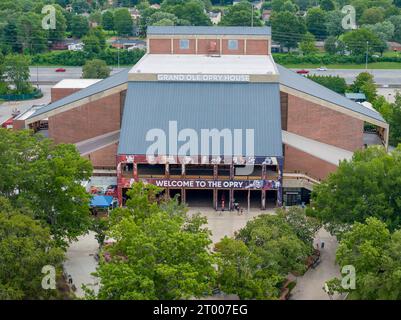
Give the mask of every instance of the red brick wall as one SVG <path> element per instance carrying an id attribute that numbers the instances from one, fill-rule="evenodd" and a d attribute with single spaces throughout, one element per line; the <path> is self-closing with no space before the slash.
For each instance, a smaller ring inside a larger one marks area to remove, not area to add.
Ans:
<path id="1" fill-rule="evenodd" d="M 326 107 L 315 104 L 289 94 L 288 97 L 288 114 L 287 131 L 312 139 L 351 151 L 358 149 L 363 147 L 363 121 L 330 109 Z"/>
<path id="2" fill-rule="evenodd" d="M 216 43 L 216 53 L 220 53 L 220 40 L 218 39 L 198 39 L 198 54 L 206 54 L 210 53 L 209 51 L 211 41 Z"/>
<path id="3" fill-rule="evenodd" d="M 244 40 L 238 40 L 238 50 L 229 50 L 228 47 L 228 39 L 223 39 L 222 42 L 222 54 L 228 55 L 232 54 L 235 55 L 239 55 L 244 54 Z"/>
<path id="4" fill-rule="evenodd" d="M 268 55 L 268 41 L 266 40 L 253 40 L 249 39 L 248 41 L 247 39 L 247 49 L 246 51 L 247 55 Z"/>
<path id="5" fill-rule="evenodd" d="M 97 151 L 86 156 L 92 163 L 92 165 L 96 168 L 111 168 L 115 169 L 116 167 L 116 158 L 118 145 L 117 143 L 112 145 L 111 145 Z"/>
<path id="6" fill-rule="evenodd" d="M 57 143 L 74 143 L 98 136 L 110 132 L 120 129 L 120 93 L 115 94 L 70 110 L 61 113 L 54 116 L 49 117 L 49 136 Z"/>
<path id="7" fill-rule="evenodd" d="M 73 93 L 81 90 L 82 89 L 74 88 L 51 88 L 51 102 L 54 102 L 63 98 Z"/>
<path id="8" fill-rule="evenodd" d="M 194 39 L 189 39 L 189 49 L 180 49 L 180 40 L 178 39 L 174 39 L 173 42 L 173 53 L 176 54 L 195 54 L 196 52 L 196 40 Z"/>
<path id="9" fill-rule="evenodd" d="M 169 39 L 150 39 L 149 42 L 149 53 L 156 54 L 170 54 L 171 52 L 171 40 Z"/>
<path id="10" fill-rule="evenodd" d="M 285 145 L 284 172 L 298 172 L 303 173 L 313 178 L 318 179 L 323 179 L 327 177 L 329 173 L 336 171 L 337 166 L 324 161 L 320 159 L 298 150 L 292 147 Z"/>

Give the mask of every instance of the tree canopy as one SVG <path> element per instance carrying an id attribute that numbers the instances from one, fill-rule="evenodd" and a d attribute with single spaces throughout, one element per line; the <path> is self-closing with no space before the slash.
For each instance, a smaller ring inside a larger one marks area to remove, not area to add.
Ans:
<path id="1" fill-rule="evenodd" d="M 64 258 L 63 251 L 57 247 L 56 243 L 51 237 L 50 231 L 48 227 L 44 227 L 40 222 L 31 218 L 29 209 L 25 208 L 20 211 L 12 206 L 10 202 L 5 198 L 0 196 L 0 255 L 1 259 L 0 278 L 0 300 L 23 299 L 48 299 L 57 297 L 57 291 L 43 289 L 41 284 L 44 276 L 42 272 L 42 268 L 47 265 L 54 266 L 56 270 L 60 268 L 61 263 Z"/>
<path id="2" fill-rule="evenodd" d="M 338 234 L 346 230 L 355 222 L 364 222 L 367 217 L 375 217 L 385 223 L 391 231 L 401 227 L 401 190 L 400 186 L 401 166 L 401 146 L 389 153 L 382 147 L 372 146 L 364 150 L 356 151 L 350 161 L 345 160 L 341 162 L 336 172 L 332 173 L 325 181 L 315 187 L 312 193 L 311 207 L 308 213 L 319 218 L 326 224 L 331 232 Z"/>
<path id="3" fill-rule="evenodd" d="M 89 202 L 90 196 L 81 184 L 82 180 L 88 180 L 92 172 L 92 167 L 89 160 L 82 158 L 74 145 L 62 144 L 55 145 L 51 140 L 44 137 L 40 134 L 34 134 L 28 130 L 14 131 L 0 129 L 0 177 L 0 196 L 7 197 L 16 208 L 29 208 L 33 218 L 49 226 L 51 234 L 59 244 L 65 244 L 65 240 L 74 239 L 87 230 L 90 223 L 89 216 Z"/>
<path id="4" fill-rule="evenodd" d="M 336 260 L 341 267 L 351 265 L 355 268 L 355 288 L 342 288 L 340 279 L 333 279 L 330 283 L 333 291 L 345 292 L 349 292 L 348 299 L 369 300 L 401 300 L 401 289 L 399 285 L 401 282 L 401 230 L 390 233 L 385 223 L 373 217 L 366 219 L 364 223 L 355 223 L 350 231 L 343 235 L 336 253 Z"/>
<path id="5" fill-rule="evenodd" d="M 203 296 L 211 293 L 215 283 L 214 259 L 208 248 L 211 243 L 209 231 L 201 227 L 206 221 L 198 215 L 187 217 L 185 208 L 178 204 L 177 200 L 164 200 L 157 195 L 162 190 L 152 185 L 145 185 L 136 182 L 128 193 L 129 198 L 126 204 L 126 208 L 118 208 L 111 213 L 110 222 L 110 228 L 107 234 L 117 241 L 112 246 L 103 248 L 111 255 L 111 262 L 101 261 L 97 274 L 102 285 L 97 296 L 98 299 L 184 299 Z"/>

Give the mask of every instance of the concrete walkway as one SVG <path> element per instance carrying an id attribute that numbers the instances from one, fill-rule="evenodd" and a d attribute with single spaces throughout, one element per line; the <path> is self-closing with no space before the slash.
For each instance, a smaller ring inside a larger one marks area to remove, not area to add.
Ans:
<path id="1" fill-rule="evenodd" d="M 275 209 L 268 209 L 263 211 L 258 209 L 251 209 L 249 214 L 244 211 L 242 215 L 238 215 L 237 211 L 216 211 L 211 208 L 191 208 L 188 213 L 190 214 L 201 213 L 201 215 L 206 217 L 208 221 L 207 227 L 212 233 L 211 238 L 214 244 L 218 242 L 225 236 L 232 237 L 234 233 L 244 227 L 248 221 L 252 220 L 256 217 L 262 214 L 273 214 Z"/>
<path id="2" fill-rule="evenodd" d="M 331 234 L 322 228 L 318 232 L 314 242 L 315 249 L 317 244 L 319 244 L 319 248 L 322 240 L 324 243 L 324 248 L 320 249 L 321 253 L 321 263 L 314 269 L 312 268 L 307 271 L 303 276 L 297 277 L 297 286 L 293 289 L 290 300 L 330 300 L 330 298 L 323 289 L 326 281 L 336 277 L 340 277 L 340 271 L 339 267 L 335 262 L 335 255 L 338 243 L 335 237 L 330 235 Z M 344 298 L 339 295 L 335 295 L 331 298 L 334 300 L 340 300 Z"/>
<path id="3" fill-rule="evenodd" d="M 66 255 L 66 260 L 64 264 L 64 268 L 67 274 L 71 275 L 74 284 L 76 288 L 75 295 L 79 298 L 84 298 L 84 292 L 82 289 L 82 285 L 84 284 L 93 289 L 96 293 L 98 289 L 98 280 L 90 274 L 96 271 L 97 263 L 94 257 L 98 249 L 98 243 L 93 232 L 89 232 L 89 234 L 79 237 L 77 241 L 73 242 L 68 249 Z"/>

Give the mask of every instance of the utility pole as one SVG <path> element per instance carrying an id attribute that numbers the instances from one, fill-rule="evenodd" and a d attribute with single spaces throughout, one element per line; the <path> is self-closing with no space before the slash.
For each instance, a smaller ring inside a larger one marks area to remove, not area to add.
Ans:
<path id="1" fill-rule="evenodd" d="M 369 45 L 369 41 L 367 41 L 366 55 L 366 59 L 365 66 L 366 72 L 368 69 L 368 53 Z"/>
<path id="2" fill-rule="evenodd" d="M 252 10 L 251 26 L 253 27 L 254 15 L 254 6 L 251 2 Z"/>
<path id="3" fill-rule="evenodd" d="M 119 54 L 120 50 L 120 48 L 118 45 L 118 70 L 120 67 L 120 52 Z"/>

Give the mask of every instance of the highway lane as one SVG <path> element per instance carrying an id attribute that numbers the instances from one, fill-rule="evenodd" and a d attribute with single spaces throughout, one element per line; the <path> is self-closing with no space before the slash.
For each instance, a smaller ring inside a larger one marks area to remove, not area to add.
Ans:
<path id="1" fill-rule="evenodd" d="M 30 67 L 30 81 L 35 84 L 38 80 L 39 83 L 54 84 L 64 79 L 80 79 L 82 76 L 82 67 L 62 67 L 67 70 L 64 72 L 58 72 L 54 71 L 59 67 L 36 67 L 32 66 L 34 67 Z M 124 69 L 125 68 L 112 68 L 111 74 L 113 74 Z"/>
<path id="2" fill-rule="evenodd" d="M 30 70 L 31 75 L 30 79 L 34 84 L 39 79 L 39 83 L 54 84 L 64 79 L 78 79 L 82 77 L 82 67 L 64 67 L 67 72 L 54 72 L 58 67 L 31 67 Z M 401 70 L 392 70 L 377 69 L 373 70 L 367 70 L 374 75 L 376 83 L 382 86 L 391 85 L 396 85 L 401 86 Z M 310 74 L 325 75 L 337 75 L 344 78 L 347 83 L 352 83 L 358 74 L 364 71 L 363 69 L 330 69 L 326 71 L 318 71 L 315 69 L 308 69 Z M 125 68 L 112 68 L 112 74 L 113 74 L 124 69 Z M 295 71 L 299 69 L 291 69 Z"/>
<path id="3" fill-rule="evenodd" d="M 367 69 L 374 76 L 375 82 L 379 85 L 383 86 L 394 85 L 401 86 L 401 70 L 381 69 Z M 348 84 L 352 83 L 355 79 L 358 74 L 365 71 L 364 69 L 329 69 L 326 71 L 319 71 L 315 69 L 311 69 L 305 68 L 305 69 L 310 71 L 310 74 L 323 75 L 328 75 L 339 76 L 345 79 Z M 295 71 L 300 69 L 291 69 Z"/>

